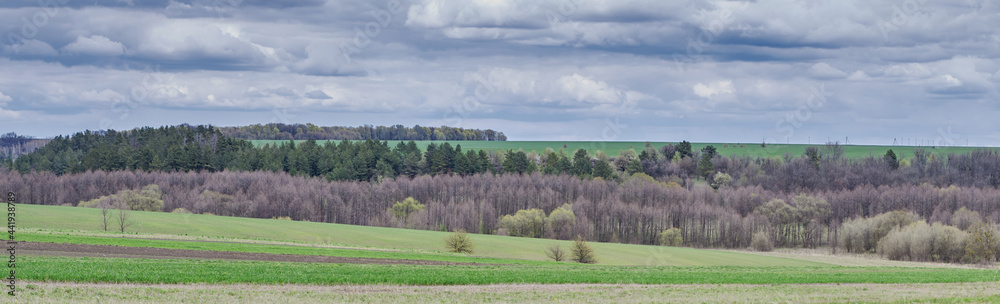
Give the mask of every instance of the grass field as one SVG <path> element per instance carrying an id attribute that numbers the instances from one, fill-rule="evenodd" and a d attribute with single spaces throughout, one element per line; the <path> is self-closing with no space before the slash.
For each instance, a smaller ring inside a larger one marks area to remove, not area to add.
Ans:
<path id="1" fill-rule="evenodd" d="M 516 150 L 520 149 L 526 152 L 535 151 L 542 154 L 547 147 L 557 151 L 564 148 L 566 155 L 572 156 L 573 152 L 579 149 L 586 149 L 592 154 L 599 150 L 613 156 L 619 154 L 621 150 L 634 149 L 639 153 L 645 146 L 646 142 L 618 142 L 539 141 L 455 141 L 451 145 L 461 145 L 464 151 L 469 149 L 490 151 L 499 150 Z M 745 156 L 780 157 L 787 153 L 793 156 L 801 156 L 806 148 L 812 146 L 822 147 L 824 144 L 769 144 L 764 148 L 758 143 L 692 143 L 692 150 L 699 150 L 708 145 L 716 147 L 719 154 L 725 156 Z M 913 150 L 921 147 L 905 146 L 844 145 L 845 156 L 851 158 L 858 158 L 884 155 L 889 148 L 902 157 L 909 157 L 913 155 Z M 940 155 L 967 153 L 976 149 L 998 149 L 994 147 L 954 147 L 922 147 L 927 150 Z M 286 143 L 288 141 L 264 140 L 253 140 L 254 146 L 262 146 L 266 144 Z M 431 143 L 441 144 L 446 141 L 416 141 L 417 145 L 423 150 Z M 653 146 L 658 148 L 670 144 L 677 144 L 677 142 L 650 142 Z M 390 147 L 394 147 L 397 141 L 389 141 Z M 318 141 L 321 145 L 328 141 Z M 331 141 L 337 143 L 341 141 Z"/>
<path id="2" fill-rule="evenodd" d="M 443 240 L 448 233 L 443 232 L 321 223 L 243 218 L 188 214 L 179 214 L 156 212 L 133 212 L 132 217 L 136 223 L 130 231 L 147 234 L 160 234 L 293 242 L 363 248 L 375 248 L 437 253 L 445 250 Z M 592 243 L 601 264 L 618 265 L 709 266 L 812 266 L 829 265 L 824 263 L 727 251 L 655 246 L 605 243 Z M 101 217 L 98 209 L 56 206 L 22 205 L 18 208 L 18 227 L 86 231 L 99 231 Z M 567 249 L 571 242 L 554 240 L 487 235 L 470 235 L 476 246 L 476 255 L 481 257 L 545 261 L 544 249 L 557 242 Z M 43 237 L 27 233 L 28 238 Z M 227 246 L 202 244 L 198 246 Z"/>
<path id="3" fill-rule="evenodd" d="M 100 210 L 74 207 L 18 205 L 19 241 L 88 244 L 276 254 L 487 263 L 493 265 L 407 265 L 316 263 L 176 258 L 125 258 L 111 257 L 34 255 L 18 256 L 18 294 L 14 301 L 24 303 L 146 303 L 347 302 L 503 302 L 594 303 L 619 302 L 883 302 L 887 301 L 956 302 L 1000 302 L 1000 272 L 995 269 L 922 267 L 916 262 L 903 267 L 870 266 L 848 267 L 826 263 L 861 265 L 857 262 L 811 256 L 803 260 L 791 253 L 771 256 L 734 251 L 597 243 L 593 243 L 600 265 L 545 261 L 543 249 L 556 241 L 550 240 L 480 235 L 472 235 L 478 252 L 471 256 L 443 252 L 443 232 L 302 222 L 149 212 L 133 212 L 134 226 L 131 233 L 121 234 L 99 231 Z"/>
<path id="4" fill-rule="evenodd" d="M 72 282 L 160 284 L 195 283 L 317 284 L 322 285 L 336 284 L 449 285 L 524 284 L 769 284 L 860 283 L 879 283 L 883 284 L 916 283 L 990 282 L 996 280 L 996 270 L 958 269 L 824 266 L 810 267 L 758 267 L 736 266 L 681 267 L 614 266 L 569 264 L 549 265 L 446 266 L 306 263 L 169 259 L 139 259 L 36 256 L 18 264 L 25 269 L 19 277 L 31 281 L 65 281 Z"/>

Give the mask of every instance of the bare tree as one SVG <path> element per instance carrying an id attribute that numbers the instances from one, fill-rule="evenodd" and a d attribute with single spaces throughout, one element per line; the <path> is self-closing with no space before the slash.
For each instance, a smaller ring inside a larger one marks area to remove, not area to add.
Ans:
<path id="1" fill-rule="evenodd" d="M 135 223 L 131 219 L 130 207 L 125 200 L 117 200 L 118 216 L 119 229 L 121 233 L 124 233 L 125 229 L 133 225 Z"/>
<path id="2" fill-rule="evenodd" d="M 577 236 L 571 249 L 571 251 L 573 256 L 572 260 L 581 263 L 596 263 L 593 250 L 588 243 L 584 240 L 582 236 Z"/>
<path id="3" fill-rule="evenodd" d="M 110 198 L 103 198 L 99 200 L 98 205 L 101 210 L 102 218 L 102 227 L 104 231 L 108 231 L 108 227 L 111 220 L 111 209 L 114 208 Z"/>
<path id="4" fill-rule="evenodd" d="M 546 256 L 551 259 L 558 262 L 564 260 L 566 256 L 566 255 L 565 251 L 561 248 L 559 244 L 555 244 L 547 248 L 546 252 Z"/>

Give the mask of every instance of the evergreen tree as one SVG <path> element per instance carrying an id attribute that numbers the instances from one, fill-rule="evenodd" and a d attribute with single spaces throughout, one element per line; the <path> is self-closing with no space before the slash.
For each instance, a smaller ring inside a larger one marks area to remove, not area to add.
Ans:
<path id="1" fill-rule="evenodd" d="M 676 152 L 680 153 L 681 158 L 688 157 L 692 157 L 693 155 L 692 150 L 691 143 L 687 141 L 683 141 L 678 144 L 676 148 Z"/>
<path id="2" fill-rule="evenodd" d="M 889 167 L 890 169 L 894 170 L 898 169 L 900 164 L 895 153 L 894 153 L 892 149 L 889 149 L 886 153 L 884 157 L 884 159 L 886 163 Z"/>
<path id="3" fill-rule="evenodd" d="M 593 177 L 600 177 L 607 180 L 612 179 L 614 175 L 614 170 L 606 160 L 599 159 L 595 164 L 593 170 Z"/>
<path id="4" fill-rule="evenodd" d="M 590 176 L 592 173 L 592 167 L 591 163 L 590 158 L 586 150 L 582 149 L 578 149 L 574 155 L 573 164 L 573 174 L 583 177 L 586 176 Z"/>

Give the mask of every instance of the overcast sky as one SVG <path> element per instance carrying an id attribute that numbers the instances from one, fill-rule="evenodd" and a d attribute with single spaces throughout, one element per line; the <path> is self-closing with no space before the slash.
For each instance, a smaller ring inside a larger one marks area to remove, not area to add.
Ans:
<path id="1" fill-rule="evenodd" d="M 501 130 L 512 140 L 760 142 L 816 143 L 831 140 L 855 144 L 934 143 L 941 145 L 1000 145 L 1000 93 L 1000 9 L 994 0 L 812 1 L 447 0 L 375 1 L 300 0 L 280 1 L 252 0 L 4 0 L 0 8 L 0 131 L 47 137 L 86 130 L 182 124 L 242 125 L 273 122 L 327 125 L 443 125 Z"/>

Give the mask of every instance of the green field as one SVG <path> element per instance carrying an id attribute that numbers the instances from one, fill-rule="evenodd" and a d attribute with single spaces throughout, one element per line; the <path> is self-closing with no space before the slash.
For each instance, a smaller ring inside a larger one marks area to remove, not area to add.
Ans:
<path id="1" fill-rule="evenodd" d="M 585 149 L 592 154 L 599 150 L 613 156 L 619 154 L 621 150 L 634 149 L 639 153 L 645 146 L 646 142 L 623 142 L 618 141 L 608 142 L 554 141 L 452 141 L 452 145 L 461 145 L 464 151 L 469 149 L 490 151 L 501 150 L 522 150 L 526 152 L 535 151 L 542 154 L 547 147 L 557 151 L 564 148 L 566 155 L 572 156 L 573 152 L 579 149 Z M 780 157 L 787 153 L 793 156 L 801 156 L 806 148 L 812 146 L 822 147 L 824 144 L 769 144 L 764 148 L 758 143 L 692 143 L 692 150 L 699 150 L 708 145 L 716 147 L 719 154 L 725 156 L 745 156 Z M 843 145 L 846 157 L 853 158 L 884 155 L 889 148 L 902 157 L 909 157 L 913 155 L 913 150 L 920 147 L 906 146 Z M 930 152 L 942 155 L 967 153 L 977 149 L 998 149 L 994 147 L 953 147 L 922 147 Z M 287 143 L 287 141 L 269 140 L 252 140 L 253 144 L 258 147 L 267 144 Z M 416 141 L 417 145 L 423 150 L 431 143 L 441 144 L 446 141 Z M 670 144 L 676 145 L 678 142 L 650 142 L 653 146 L 658 148 Z M 398 141 L 389 141 L 390 147 L 394 147 Z M 329 141 L 317 141 L 321 145 Z M 297 143 L 306 142 L 300 139 Z M 336 143 L 341 141 L 330 141 Z"/>
<path id="2" fill-rule="evenodd" d="M 133 212 L 132 217 L 136 223 L 129 231 L 146 234 L 160 234 L 275 241 L 330 245 L 361 248 L 375 248 L 413 251 L 423 253 L 441 253 L 445 250 L 443 240 L 448 233 L 431 231 L 321 223 L 229 217 L 205 215 L 152 212 Z M 601 264 L 618 265 L 707 266 L 810 266 L 829 265 L 824 263 L 727 251 L 694 249 L 690 248 L 604 243 L 592 243 Z M 27 205 L 20 205 L 18 212 L 19 227 L 31 228 L 86 231 L 99 231 L 101 216 L 98 209 L 74 207 Z M 470 234 L 476 246 L 476 256 L 497 258 L 545 261 L 544 249 L 557 243 L 567 249 L 571 241 Z M 27 234 L 29 238 L 38 236 Z"/>
<path id="3" fill-rule="evenodd" d="M 784 267 L 717 266 L 699 267 L 668 267 L 585 265 L 575 264 L 539 265 L 453 266 L 345 264 L 169 259 L 140 259 L 37 256 L 18 264 L 26 270 L 21 272 L 21 278 L 32 281 L 52 281 L 159 284 L 164 283 L 207 283 L 220 284 L 243 283 L 278 284 L 356 284 L 429 285 L 542 284 L 806 284 L 829 283 L 945 283 L 994 281 L 996 272 L 991 270 L 967 269 L 816 266 Z"/>
<path id="4" fill-rule="evenodd" d="M 478 249 L 473 256 L 443 252 L 443 232 L 303 222 L 150 212 L 132 212 L 136 225 L 126 234 L 99 231 L 99 209 L 55 206 L 19 205 L 17 209 L 18 237 L 20 241 L 89 244 L 197 250 L 484 263 L 488 265 L 408 265 L 277 262 L 230 260 L 168 259 L 33 255 L 18 256 L 18 302 L 33 303 L 91 302 L 96 303 L 146 303 L 343 302 L 536 302 L 559 303 L 649 302 L 877 302 L 889 301 L 992 302 L 1000 299 L 999 271 L 992 269 L 962 268 L 938 268 L 911 263 L 910 267 L 856 266 L 857 262 L 811 256 L 801 259 L 792 254 L 769 256 L 745 252 L 621 244 L 593 243 L 600 265 L 545 261 L 544 248 L 559 241 L 486 235 L 471 235 Z"/>

